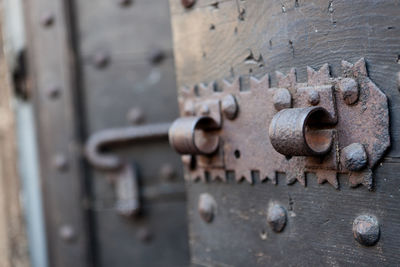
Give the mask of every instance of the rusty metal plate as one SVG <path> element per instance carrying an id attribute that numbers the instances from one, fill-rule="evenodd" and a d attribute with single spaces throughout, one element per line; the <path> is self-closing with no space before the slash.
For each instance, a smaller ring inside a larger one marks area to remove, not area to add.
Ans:
<path id="1" fill-rule="evenodd" d="M 244 179 L 251 183 L 256 175 L 262 182 L 268 179 L 275 184 L 277 173 L 286 173 L 287 185 L 297 181 L 306 186 L 305 173 L 310 172 L 315 173 L 319 183 L 328 182 L 338 189 L 337 173 L 347 173 L 352 187 L 361 184 L 373 189 L 372 170 L 390 145 L 388 104 L 386 96 L 382 92 L 368 77 L 365 61 L 362 57 L 357 63 L 342 62 L 343 75 L 335 78 L 330 75 L 328 63 L 324 65 L 317 71 L 307 66 L 308 80 L 305 84 L 297 82 L 295 68 L 285 75 L 276 71 L 277 87 L 270 87 L 268 73 L 260 79 L 250 77 L 250 90 L 242 90 L 239 77 L 231 83 L 224 81 L 222 88 L 216 88 L 215 83 L 203 84 L 181 90 L 179 97 L 181 116 L 208 116 L 216 121 L 220 122 L 220 127 L 212 131 L 204 132 L 204 136 L 219 136 L 219 149 L 211 155 L 202 155 L 188 152 L 182 158 L 187 170 L 188 179 L 205 181 L 220 179 L 225 181 L 228 172 L 234 172 L 236 181 Z M 216 108 L 208 104 L 216 101 L 220 104 L 220 114 L 215 115 Z M 178 131 L 170 128 L 170 139 L 177 135 Z M 276 119 L 284 128 L 277 128 Z M 311 115 L 317 111 L 322 114 Z M 299 125 L 301 118 L 303 124 Z"/>

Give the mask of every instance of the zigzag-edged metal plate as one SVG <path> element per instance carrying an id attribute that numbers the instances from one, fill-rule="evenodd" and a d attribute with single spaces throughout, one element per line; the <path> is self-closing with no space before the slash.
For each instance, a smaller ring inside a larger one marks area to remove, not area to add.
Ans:
<path id="1" fill-rule="evenodd" d="M 250 77 L 250 90 L 242 91 L 240 87 L 240 79 L 236 78 L 232 83 L 224 81 L 221 90 L 216 91 L 214 83 L 204 84 L 190 88 L 181 88 L 178 99 L 182 116 L 196 116 L 209 109 L 216 119 L 221 121 L 221 129 L 216 131 L 220 138 L 219 150 L 212 156 L 199 155 L 195 156 L 184 155 L 183 158 L 189 179 L 206 181 L 208 176 L 212 180 L 219 179 L 226 181 L 227 172 L 234 172 L 236 181 L 244 179 L 252 184 L 252 172 L 257 171 L 261 181 L 269 179 L 272 183 L 276 183 L 276 173 L 281 172 L 286 174 L 287 184 L 291 184 L 297 181 L 306 186 L 305 173 L 311 172 L 315 173 L 319 183 L 328 182 L 338 189 L 337 173 L 347 173 L 352 187 L 362 184 L 372 188 L 372 170 L 390 144 L 389 131 L 389 118 L 387 102 L 387 98 L 368 76 L 365 62 L 363 58 L 354 64 L 342 61 L 343 77 L 331 78 L 328 64 L 324 65 L 317 71 L 307 66 L 308 79 L 307 83 L 298 83 L 296 79 L 296 72 L 293 68 L 286 75 L 276 71 L 277 87 L 271 88 L 268 73 L 260 79 Z M 291 108 L 311 106 L 308 91 L 318 91 L 319 101 L 315 106 L 322 106 L 335 118 L 332 127 L 334 135 L 333 147 L 330 153 L 322 157 L 287 157 L 275 151 L 271 144 L 268 132 L 269 125 L 274 115 L 278 112 L 274 105 L 274 95 L 279 88 L 286 88 L 291 94 Z M 366 166 L 362 170 L 352 171 L 347 169 L 343 159 L 342 150 L 353 143 L 359 143 L 364 147 L 368 158 Z M 216 115 L 216 111 L 221 113 L 221 107 L 216 108 L 208 105 L 212 103 L 219 105 L 229 95 L 235 96 L 238 107 L 237 116 L 233 119 L 229 119 L 221 114 Z M 340 86 L 341 80 L 349 77 L 358 84 L 358 100 L 354 103 L 348 104 L 344 99 L 344 93 Z"/>

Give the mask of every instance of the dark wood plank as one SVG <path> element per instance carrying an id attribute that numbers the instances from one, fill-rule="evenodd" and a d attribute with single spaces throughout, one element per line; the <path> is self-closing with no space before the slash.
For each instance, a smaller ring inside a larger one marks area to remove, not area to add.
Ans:
<path id="1" fill-rule="evenodd" d="M 341 59 L 353 62 L 362 57 L 366 58 L 370 78 L 388 95 L 390 108 L 392 146 L 383 163 L 375 172 L 376 191 L 372 192 L 363 187 L 349 189 L 346 176 L 340 177 L 341 188 L 338 192 L 328 184 L 318 185 L 313 174 L 308 175 L 306 188 L 298 184 L 288 186 L 284 184 L 284 177 L 280 177 L 278 186 L 267 183 L 250 185 L 246 183 L 188 183 L 188 200 L 190 239 L 193 265 L 205 266 L 301 266 L 396 265 L 399 260 L 398 256 L 400 219 L 397 201 L 400 196 L 398 183 L 399 161 L 399 119 L 397 111 L 400 101 L 395 77 L 400 70 L 398 62 L 400 43 L 400 3 L 396 1 L 333 1 L 198 1 L 192 9 L 185 10 L 178 0 L 170 0 L 174 41 L 174 50 L 178 87 L 190 86 L 203 82 L 220 81 L 225 78 L 231 79 L 235 76 L 242 76 L 246 84 L 249 75 L 259 76 L 270 72 L 272 85 L 277 85 L 273 71 L 286 71 L 296 66 L 299 82 L 306 82 L 306 66 L 317 68 L 328 62 L 335 77 L 341 73 Z M 360 246 L 352 237 L 352 223 L 355 217 L 363 213 L 370 213 L 377 216 L 381 224 L 381 239 L 376 246 L 368 248 Z M 279 201 L 289 210 L 288 224 L 283 233 L 277 234 L 271 231 L 266 222 L 267 205 L 272 201 Z M 201 220 L 197 210 L 199 195 L 205 192 L 211 194 L 217 201 L 217 211 L 213 222 L 208 224 Z"/>
<path id="2" fill-rule="evenodd" d="M 41 181 L 43 193 L 47 243 L 50 266 L 92 266 L 90 239 L 89 215 L 85 206 L 86 191 L 82 165 L 82 155 L 80 149 L 82 143 L 79 126 L 81 117 L 77 108 L 77 94 L 79 90 L 76 77 L 78 68 L 74 62 L 73 25 L 71 21 L 71 6 L 64 1 L 33 0 L 25 2 L 26 27 L 28 35 L 29 72 L 35 109 L 37 134 L 39 144 Z M 59 91 L 55 95 L 51 93 L 54 88 Z"/>
<path id="3" fill-rule="evenodd" d="M 87 118 L 88 134 L 104 129 L 131 125 L 126 116 L 132 108 L 138 108 L 144 113 L 143 125 L 161 122 L 172 122 L 178 115 L 176 84 L 172 51 L 172 40 L 168 7 L 168 2 L 163 0 L 157 1 L 138 0 L 125 7 L 120 6 L 116 1 L 100 0 L 95 3 L 85 0 L 78 0 L 77 4 L 79 28 L 80 62 L 82 67 L 84 110 Z M 113 186 L 107 178 L 107 174 L 100 171 L 93 171 L 92 179 L 94 187 L 92 205 L 96 215 L 96 229 L 98 262 L 100 266 L 126 266 L 130 264 L 137 266 L 188 266 L 189 260 L 185 198 L 182 193 L 176 198 L 149 199 L 145 193 L 143 198 L 144 212 L 143 217 L 136 219 L 128 219 L 118 215 L 115 209 L 115 192 Z M 183 178 L 180 157 L 171 150 L 166 140 L 156 142 L 143 142 L 112 149 L 127 162 L 135 162 L 139 169 L 141 182 L 140 191 L 144 192 L 164 185 L 183 186 Z M 166 164 L 173 166 L 176 177 L 171 181 L 164 181 L 160 174 L 161 167 Z M 102 68 L 98 68 L 92 59 L 100 53 L 105 53 L 109 58 L 109 64 Z M 164 59 L 159 62 L 152 62 L 151 57 L 158 49 L 163 53 Z M 143 241 L 140 236 L 143 231 L 150 231 L 152 238 L 148 241 Z"/>

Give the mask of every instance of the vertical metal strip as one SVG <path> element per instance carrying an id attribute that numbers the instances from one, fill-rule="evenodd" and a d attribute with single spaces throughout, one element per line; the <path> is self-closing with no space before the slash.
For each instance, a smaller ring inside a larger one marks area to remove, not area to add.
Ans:
<path id="1" fill-rule="evenodd" d="M 26 21 L 28 36 L 29 73 L 32 84 L 33 98 L 35 109 L 39 144 L 41 181 L 42 185 L 46 223 L 46 229 L 50 266 L 90 266 L 92 262 L 90 255 L 90 244 L 88 235 L 87 212 L 85 197 L 83 170 L 80 159 L 80 131 L 77 127 L 81 124 L 77 120 L 76 112 L 77 104 L 74 92 L 75 88 L 76 71 L 71 42 L 69 27 L 69 19 L 62 0 L 31 0 L 25 2 Z"/>

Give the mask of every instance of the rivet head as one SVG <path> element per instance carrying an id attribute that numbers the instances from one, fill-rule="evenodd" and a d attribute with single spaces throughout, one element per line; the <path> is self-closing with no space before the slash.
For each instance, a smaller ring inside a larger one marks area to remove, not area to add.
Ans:
<path id="1" fill-rule="evenodd" d="M 95 54 L 93 58 L 93 61 L 96 67 L 100 69 L 103 68 L 104 68 L 109 64 L 110 60 L 110 58 L 108 54 L 104 52 L 99 52 Z"/>
<path id="2" fill-rule="evenodd" d="M 201 115 L 205 116 L 210 114 L 210 110 L 208 106 L 209 105 L 204 104 L 200 106 L 200 110 L 199 111 Z"/>
<path id="3" fill-rule="evenodd" d="M 133 107 L 135 108 L 130 109 L 127 114 L 127 119 L 131 124 L 135 125 L 140 124 L 144 122 L 144 113 L 142 109 L 138 107 Z"/>
<path id="4" fill-rule="evenodd" d="M 183 107 L 184 113 L 184 115 L 189 116 L 191 116 L 195 115 L 195 110 L 194 103 L 191 101 L 186 101 L 184 104 L 184 109 Z"/>
<path id="5" fill-rule="evenodd" d="M 165 52 L 163 50 L 159 49 L 153 49 L 155 50 L 151 51 L 149 58 L 150 62 L 154 65 L 160 64 L 166 57 Z"/>
<path id="6" fill-rule="evenodd" d="M 117 0 L 117 3 L 122 6 L 129 6 L 132 2 L 132 0 Z"/>
<path id="7" fill-rule="evenodd" d="M 282 232 L 286 224 L 287 218 L 286 211 L 284 207 L 280 205 L 275 203 L 271 203 L 268 210 L 267 221 L 271 228 L 274 232 Z"/>
<path id="8" fill-rule="evenodd" d="M 288 108 L 292 107 L 291 106 L 291 95 L 289 91 L 285 88 L 280 88 L 276 90 L 273 96 L 273 101 L 275 109 L 279 111 L 280 110 Z"/>
<path id="9" fill-rule="evenodd" d="M 345 167 L 349 170 L 352 171 L 358 171 L 362 169 L 366 166 L 367 162 L 367 155 L 365 149 L 363 145 L 359 143 L 353 143 L 348 146 L 345 147 L 342 151 L 342 155 Z"/>
<path id="10" fill-rule="evenodd" d="M 359 95 L 359 90 L 357 82 L 354 79 L 350 78 L 344 78 L 339 81 L 339 87 L 342 94 L 342 97 L 346 104 L 350 105 L 355 103 L 358 99 Z"/>
<path id="11" fill-rule="evenodd" d="M 221 105 L 223 114 L 229 119 L 232 120 L 236 118 L 238 111 L 238 105 L 236 100 L 234 96 L 232 95 L 227 95 L 222 101 Z"/>
<path id="12" fill-rule="evenodd" d="M 318 91 L 312 89 L 308 91 L 308 101 L 311 105 L 315 106 L 315 105 L 319 104 L 320 100 L 320 96 Z"/>
<path id="13" fill-rule="evenodd" d="M 196 0 L 181 0 L 182 5 L 186 8 L 190 8 L 195 4 Z"/>
<path id="14" fill-rule="evenodd" d="M 61 154 L 58 154 L 53 157 L 53 163 L 56 169 L 61 171 L 65 171 L 68 167 L 68 161 L 65 155 Z"/>
<path id="15" fill-rule="evenodd" d="M 147 243 L 145 242 L 150 242 L 152 240 L 153 236 L 149 229 L 146 227 L 142 227 L 144 228 L 140 228 L 137 233 L 137 238 L 142 242 Z"/>
<path id="16" fill-rule="evenodd" d="M 357 241 L 362 245 L 367 246 L 371 246 L 375 245 L 378 241 L 380 236 L 380 228 L 379 223 L 376 217 L 369 215 L 359 215 L 353 222 L 353 235 L 356 241 Z"/>
<path id="17" fill-rule="evenodd" d="M 61 91 L 60 87 L 56 86 L 52 86 L 46 89 L 46 94 L 47 94 L 49 98 L 54 99 L 58 98 L 60 95 Z"/>
<path id="18" fill-rule="evenodd" d="M 51 13 L 48 13 L 44 14 L 41 18 L 41 24 L 46 27 L 48 27 L 54 24 L 54 15 Z"/>
<path id="19" fill-rule="evenodd" d="M 168 180 L 172 180 L 175 176 L 175 170 L 172 164 L 167 163 L 161 166 L 160 173 L 161 179 L 168 181 Z"/>
<path id="20" fill-rule="evenodd" d="M 214 199 L 211 195 L 207 193 L 204 193 L 200 195 L 198 205 L 198 210 L 201 217 L 205 222 L 209 223 L 213 220 L 216 207 L 216 203 Z"/>
<path id="21" fill-rule="evenodd" d="M 61 239 L 67 242 L 72 242 L 76 239 L 76 235 L 75 231 L 73 227 L 69 225 L 62 225 L 59 229 L 59 235 Z"/>

